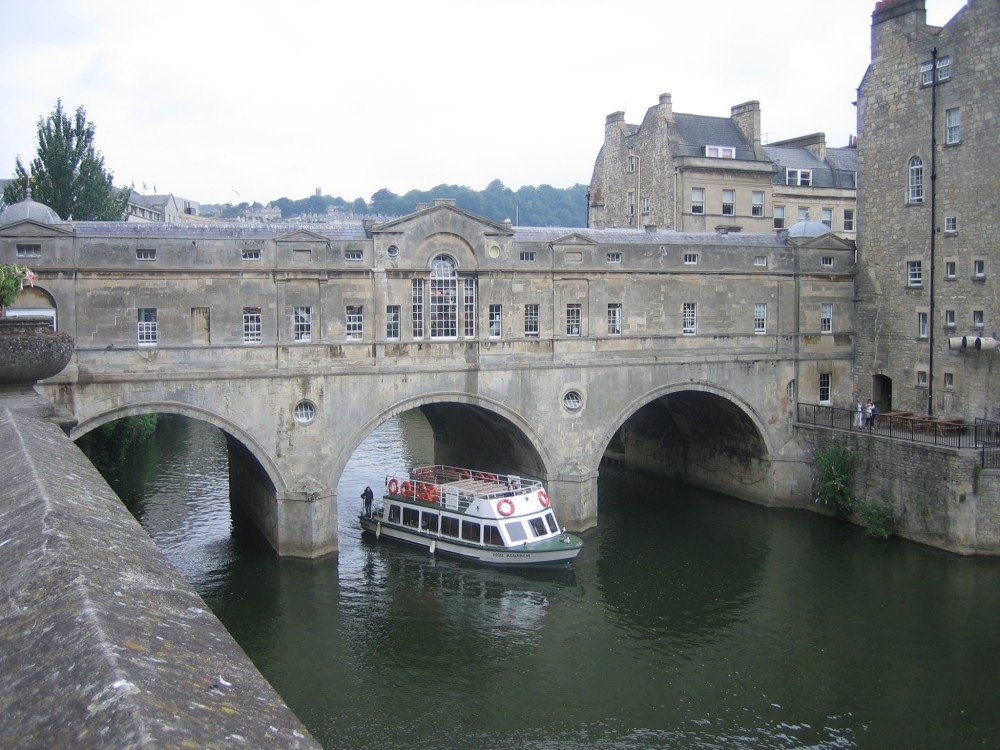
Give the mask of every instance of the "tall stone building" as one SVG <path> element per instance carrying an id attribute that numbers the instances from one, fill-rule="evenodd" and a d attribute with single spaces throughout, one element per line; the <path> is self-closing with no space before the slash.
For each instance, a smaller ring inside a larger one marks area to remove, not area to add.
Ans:
<path id="1" fill-rule="evenodd" d="M 623 111 L 607 116 L 604 143 L 596 160 L 590 187 L 588 225 L 595 228 L 657 226 L 684 232 L 770 232 L 806 219 L 819 220 L 843 239 L 855 239 L 856 157 L 855 148 L 828 148 L 822 133 L 766 145 L 761 144 L 760 107 L 756 100 L 732 106 L 730 118 L 674 113 L 670 94 L 662 94 L 657 105 L 648 109 L 641 126 L 626 124 Z"/>
<path id="2" fill-rule="evenodd" d="M 1000 404 L 995 371 L 999 365 L 996 332 L 1000 327 L 997 275 L 1000 270 L 995 244 L 997 229 L 997 180 L 1000 175 L 1000 152 L 997 148 L 1000 85 L 995 72 L 1000 64 L 1000 1 L 972 0 L 943 27 L 927 26 L 925 0 L 882 0 L 872 15 L 872 62 L 859 87 L 859 196 L 857 339 L 855 382 L 861 395 L 872 394 L 882 411 L 903 410 L 946 416 L 1000 418 Z"/>

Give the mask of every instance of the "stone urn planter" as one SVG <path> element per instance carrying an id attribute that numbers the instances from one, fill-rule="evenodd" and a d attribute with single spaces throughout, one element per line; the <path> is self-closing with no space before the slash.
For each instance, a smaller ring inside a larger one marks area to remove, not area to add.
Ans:
<path id="1" fill-rule="evenodd" d="M 74 339 L 66 333 L 51 332 L 50 319 L 46 317 L 6 317 L 0 317 L 0 391 L 13 392 L 33 390 L 33 386 L 37 381 L 57 375 L 68 363 L 74 350 Z"/>

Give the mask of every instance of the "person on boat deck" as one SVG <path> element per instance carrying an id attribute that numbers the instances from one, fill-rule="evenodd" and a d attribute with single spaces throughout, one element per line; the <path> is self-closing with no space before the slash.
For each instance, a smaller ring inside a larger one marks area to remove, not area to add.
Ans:
<path id="1" fill-rule="evenodd" d="M 364 511 L 365 515 L 370 516 L 371 514 L 371 508 L 374 496 L 370 486 L 366 486 L 365 490 L 360 494 L 364 502 Z"/>

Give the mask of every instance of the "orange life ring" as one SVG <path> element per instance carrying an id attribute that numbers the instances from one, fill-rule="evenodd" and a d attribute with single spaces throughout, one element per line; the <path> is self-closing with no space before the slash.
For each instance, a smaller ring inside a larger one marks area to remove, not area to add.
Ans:
<path id="1" fill-rule="evenodd" d="M 499 514 L 506 517 L 509 516 L 514 512 L 515 508 L 513 501 L 509 498 L 502 498 L 497 505 L 497 510 Z"/>
<path id="2" fill-rule="evenodd" d="M 460 478 L 463 479 L 468 479 L 472 478 L 472 474 L 469 470 L 465 469 L 464 469 L 460 471 Z"/>
<path id="3" fill-rule="evenodd" d="M 493 483 L 498 483 L 498 477 L 494 474 L 487 473 L 483 475 L 484 482 L 485 481 Z"/>
<path id="4" fill-rule="evenodd" d="M 540 489 L 538 493 L 538 498 L 540 502 L 543 507 L 549 507 L 550 503 L 549 497 L 544 489 Z"/>
<path id="5" fill-rule="evenodd" d="M 406 497 L 411 497 L 412 484 L 408 481 L 404 481 L 400 487 L 400 492 L 401 496 Z"/>
<path id="6" fill-rule="evenodd" d="M 482 472 L 476 471 L 472 473 L 473 478 L 480 481 L 485 481 L 485 476 Z"/>
<path id="7" fill-rule="evenodd" d="M 434 503 L 438 501 L 438 492 L 437 487 L 432 485 L 428 485 L 426 489 L 426 498 L 425 498 L 427 502 Z"/>
<path id="8" fill-rule="evenodd" d="M 397 494 L 399 488 L 399 484 L 395 478 L 391 478 L 388 483 L 387 487 L 389 494 L 393 495 Z"/>

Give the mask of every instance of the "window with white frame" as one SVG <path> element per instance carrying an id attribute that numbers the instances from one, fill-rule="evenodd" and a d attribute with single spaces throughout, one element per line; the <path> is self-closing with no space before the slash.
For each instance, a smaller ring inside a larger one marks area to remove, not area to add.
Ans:
<path id="1" fill-rule="evenodd" d="M 570 303 L 566 305 L 566 334 L 572 336 L 577 336 L 581 335 L 582 316 L 582 306 L 577 303 Z"/>
<path id="2" fill-rule="evenodd" d="M 829 208 L 821 208 L 821 220 L 827 227 L 832 228 L 833 218 L 833 209 Z"/>
<path id="3" fill-rule="evenodd" d="M 467 338 L 475 338 L 477 333 L 476 298 L 476 279 L 471 277 L 463 279 L 463 286 L 464 290 L 463 299 L 463 335 Z"/>
<path id="4" fill-rule="evenodd" d="M 754 256 L 753 263 L 754 266 L 763 267 L 767 267 L 767 257 L 762 255 L 757 255 L 759 256 Z"/>
<path id="5" fill-rule="evenodd" d="M 927 387 L 927 370 L 918 369 L 916 372 L 916 385 L 919 387 Z"/>
<path id="6" fill-rule="evenodd" d="M 922 203 L 924 196 L 923 165 L 922 159 L 918 156 L 912 156 L 908 165 L 908 203 Z"/>
<path id="7" fill-rule="evenodd" d="M 980 329 L 984 327 L 984 310 L 972 310 L 972 327 L 975 328 Z"/>
<path id="8" fill-rule="evenodd" d="M 948 279 L 955 279 L 957 276 L 957 267 L 955 261 L 945 261 L 945 277 Z"/>
<path id="9" fill-rule="evenodd" d="M 950 66 L 951 62 L 949 56 L 944 56 L 937 59 L 937 78 L 938 82 L 950 80 L 951 74 L 951 70 Z"/>
<path id="10" fill-rule="evenodd" d="M 803 186 L 812 186 L 812 170 L 802 169 L 786 169 L 786 185 Z"/>
<path id="11" fill-rule="evenodd" d="M 241 249 L 241 259 L 245 261 L 261 261 L 261 252 L 259 248 L 249 247 Z"/>
<path id="12" fill-rule="evenodd" d="M 956 328 L 956 315 L 954 309 L 946 309 L 944 315 L 944 326 L 947 328 Z"/>
<path id="13" fill-rule="evenodd" d="M 736 155 L 736 151 L 735 147 L 724 146 L 706 145 L 705 148 L 705 154 L 707 157 L 718 158 L 724 158 L 735 159 Z"/>
<path id="14" fill-rule="evenodd" d="M 536 261 L 536 255 L 535 251 L 529 251 L 523 250 L 519 252 L 519 260 L 522 262 L 532 262 L 532 263 Z"/>
<path id="15" fill-rule="evenodd" d="M 527 337 L 538 337 L 540 328 L 539 323 L 539 304 L 526 304 L 524 310 L 524 335 Z"/>
<path id="16" fill-rule="evenodd" d="M 735 189 L 723 189 L 722 194 L 722 215 L 727 216 L 731 216 L 735 215 Z"/>
<path id="17" fill-rule="evenodd" d="M 243 343 L 260 343 L 262 339 L 262 319 L 260 307 L 243 307 Z"/>
<path id="18" fill-rule="evenodd" d="M 832 377 L 831 373 L 819 373 L 819 404 L 827 404 L 831 403 L 832 383 Z"/>
<path id="19" fill-rule="evenodd" d="M 609 303 L 607 310 L 607 329 L 608 335 L 615 336 L 620 336 L 622 332 L 622 307 L 621 303 Z"/>
<path id="20" fill-rule="evenodd" d="M 808 207 L 798 207 L 798 221 L 805 221 L 809 220 L 810 215 Z"/>
<path id="21" fill-rule="evenodd" d="M 413 279 L 411 282 L 411 304 L 412 326 L 412 334 L 414 339 L 421 339 L 425 336 L 424 327 L 424 283 L 423 279 Z"/>
<path id="22" fill-rule="evenodd" d="M 974 259 L 973 262 L 973 278 L 978 279 L 985 278 L 985 259 Z"/>
<path id="23" fill-rule="evenodd" d="M 694 265 L 698 263 L 698 253 L 683 253 L 683 263 L 689 265 Z"/>
<path id="24" fill-rule="evenodd" d="M 363 340 L 363 307 L 359 305 L 348 305 L 346 308 L 346 336 L 347 340 Z"/>
<path id="25" fill-rule="evenodd" d="M 648 215 L 650 212 L 650 199 L 644 195 L 641 199 L 641 213 L 644 215 Z"/>
<path id="26" fill-rule="evenodd" d="M 752 191 L 751 215 L 754 217 L 764 217 L 764 191 Z"/>
<path id="27" fill-rule="evenodd" d="M 489 330 L 489 338 L 500 338 L 502 333 L 502 306 L 499 304 L 490 304 L 488 310 L 489 322 L 488 320 Z"/>
<path id="28" fill-rule="evenodd" d="M 705 196 L 705 188 L 692 188 L 691 193 L 691 214 L 704 214 Z"/>
<path id="29" fill-rule="evenodd" d="M 36 258 L 41 257 L 41 245 L 37 244 L 16 244 L 16 257 L 21 258 Z"/>
<path id="30" fill-rule="evenodd" d="M 622 261 L 622 252 L 608 252 L 606 256 L 607 263 L 612 264 L 620 264 Z"/>
<path id="31" fill-rule="evenodd" d="M 766 333 L 767 327 L 767 303 L 755 303 L 754 310 L 754 332 L 757 334 L 762 334 Z"/>
<path id="32" fill-rule="evenodd" d="M 917 334 L 918 338 L 924 339 L 928 338 L 928 313 L 923 311 L 917 313 Z"/>
<path id="33" fill-rule="evenodd" d="M 156 248 L 136 248 L 136 260 L 145 261 L 155 261 L 156 257 Z"/>
<path id="34" fill-rule="evenodd" d="M 386 340 L 399 340 L 401 335 L 401 305 L 387 305 L 386 310 Z"/>
<path id="35" fill-rule="evenodd" d="M 855 231 L 855 209 L 843 209 L 843 230 L 846 232 L 851 232 Z"/>
<path id="36" fill-rule="evenodd" d="M 785 225 L 785 210 L 784 206 L 774 206 L 773 211 L 773 229 L 783 229 Z"/>
<path id="37" fill-rule="evenodd" d="M 955 234 L 958 232 L 957 225 L 957 217 L 953 216 L 945 216 L 945 232 L 948 234 Z"/>
<path id="38" fill-rule="evenodd" d="M 458 323 L 458 305 L 457 298 L 458 280 L 455 262 L 448 256 L 440 255 L 435 257 L 432 263 L 429 288 L 430 296 L 429 308 L 430 334 L 432 339 L 457 339 Z"/>
<path id="39" fill-rule="evenodd" d="M 311 307 L 303 306 L 297 306 L 293 308 L 294 321 L 293 326 L 294 341 L 299 342 L 311 342 Z"/>
<path id="40" fill-rule="evenodd" d="M 348 249 L 344 251 L 344 257 L 345 261 L 363 261 L 363 251 L 356 249 Z"/>
<path id="41" fill-rule="evenodd" d="M 945 113 L 946 131 L 946 144 L 953 145 L 961 142 L 961 112 L 959 107 L 946 109 Z"/>
<path id="42" fill-rule="evenodd" d="M 918 260 L 909 260 L 907 263 L 907 285 L 911 287 L 917 287 L 922 286 L 922 261 Z"/>
<path id="43" fill-rule="evenodd" d="M 921 86 L 927 86 L 933 84 L 933 79 L 934 65 L 933 61 L 926 61 L 920 64 L 920 74 Z"/>
<path id="44" fill-rule="evenodd" d="M 833 268 L 834 264 L 834 258 L 831 256 L 821 256 L 821 266 L 824 268 Z"/>
<path id="45" fill-rule="evenodd" d="M 138 317 L 137 342 L 139 346 L 152 346 L 157 344 L 158 339 L 157 316 L 157 308 L 138 308 Z"/>
<path id="46" fill-rule="evenodd" d="M 820 329 L 822 333 L 831 333 L 833 329 L 832 323 L 833 317 L 833 303 L 821 303 L 821 308 Z"/>
<path id="47" fill-rule="evenodd" d="M 688 335 L 696 334 L 697 330 L 697 312 L 696 303 L 683 303 L 682 312 L 682 330 L 683 334 Z"/>

